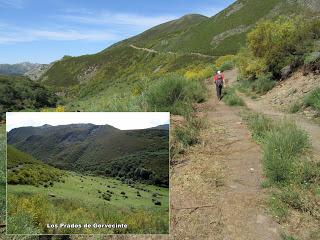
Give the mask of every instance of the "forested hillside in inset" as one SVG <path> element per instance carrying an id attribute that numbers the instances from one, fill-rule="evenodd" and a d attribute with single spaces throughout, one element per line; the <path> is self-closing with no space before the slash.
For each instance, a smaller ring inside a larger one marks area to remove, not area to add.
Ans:
<path id="1" fill-rule="evenodd" d="M 54 182 L 60 182 L 61 178 L 63 174 L 63 171 L 47 165 L 35 159 L 30 155 L 24 152 L 20 151 L 12 146 L 8 145 L 7 150 L 7 164 L 8 174 L 7 179 L 8 184 L 14 184 L 31 185 L 38 186 L 42 185 L 45 187 L 53 186 Z"/>
<path id="2" fill-rule="evenodd" d="M 168 180 L 169 154 L 168 145 L 169 131 L 161 129 L 128 130 L 124 131 L 120 130 L 108 125 L 100 126 L 89 124 L 75 124 L 71 125 L 59 126 L 26 127 L 14 129 L 8 133 L 8 143 L 30 154 L 46 163 L 59 168 L 82 172 L 88 172 L 96 174 L 117 177 L 124 181 L 137 180 L 159 185 L 168 185 Z"/>

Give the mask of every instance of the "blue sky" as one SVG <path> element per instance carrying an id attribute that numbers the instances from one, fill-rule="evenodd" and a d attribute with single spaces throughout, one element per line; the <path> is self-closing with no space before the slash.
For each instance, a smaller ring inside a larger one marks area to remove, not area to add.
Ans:
<path id="1" fill-rule="evenodd" d="M 190 13 L 198 13 L 208 16 L 212 16 L 235 1 L 236 0 L 138 0 L 0 0 L 0 63 L 14 63 L 26 61 L 42 63 L 48 63 L 59 59 L 65 55 L 77 56 L 99 52 L 114 43 L 142 32 L 161 23 L 175 19 Z"/>

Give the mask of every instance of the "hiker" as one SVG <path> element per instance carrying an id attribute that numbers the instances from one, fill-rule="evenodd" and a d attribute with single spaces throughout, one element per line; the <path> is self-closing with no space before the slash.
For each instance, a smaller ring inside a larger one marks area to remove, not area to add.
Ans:
<path id="1" fill-rule="evenodd" d="M 222 72 L 220 71 L 218 71 L 216 75 L 215 74 L 214 79 L 216 86 L 217 98 L 218 96 L 219 102 L 222 98 L 222 90 L 223 86 L 225 83 L 225 78 Z"/>

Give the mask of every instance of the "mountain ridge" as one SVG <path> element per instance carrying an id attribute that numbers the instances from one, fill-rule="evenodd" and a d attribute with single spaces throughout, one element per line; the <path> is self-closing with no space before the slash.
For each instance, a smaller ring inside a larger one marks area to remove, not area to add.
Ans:
<path id="1" fill-rule="evenodd" d="M 45 163 L 58 168 L 66 170 L 76 170 L 80 172 L 90 172 L 98 175 L 102 175 L 144 181 L 160 185 L 168 185 L 169 152 L 168 148 L 169 134 L 168 130 L 159 129 L 125 130 L 120 130 L 108 125 L 101 126 L 90 124 L 82 124 L 78 125 L 55 126 L 49 127 L 26 127 L 13 129 L 7 133 L 8 144 L 31 155 Z M 147 173 L 147 178 L 134 173 L 142 171 Z"/>
<path id="2" fill-rule="evenodd" d="M 109 126 L 118 130 L 122 131 L 126 131 L 126 130 L 122 130 L 113 126 L 109 124 L 99 125 L 91 123 L 73 123 L 75 124 L 70 124 L 54 125 L 46 124 L 39 126 L 26 126 L 14 128 L 7 132 L 9 132 L 16 129 L 31 128 L 42 128 L 59 127 L 76 126 L 89 126 L 87 125 L 100 127 L 105 126 Z M 162 125 L 157 125 L 153 127 L 141 128 L 134 129 L 136 128 L 130 129 L 126 129 L 129 130 L 137 130 L 152 129 L 156 129 L 169 130 L 169 124 L 160 124 Z"/>
<path id="3" fill-rule="evenodd" d="M 23 75 L 29 71 L 33 69 L 42 65 L 44 64 L 25 62 L 20 62 L 22 63 L 10 64 L 0 64 L 0 74 L 4 75 L 15 76 L 19 75 Z"/>

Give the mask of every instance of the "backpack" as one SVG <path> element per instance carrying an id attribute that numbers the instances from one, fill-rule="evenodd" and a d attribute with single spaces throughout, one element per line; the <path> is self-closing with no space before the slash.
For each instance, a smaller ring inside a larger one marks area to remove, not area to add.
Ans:
<path id="1" fill-rule="evenodd" d="M 217 87 L 218 86 L 222 86 L 223 84 L 223 76 L 220 74 L 218 74 L 216 82 Z"/>

